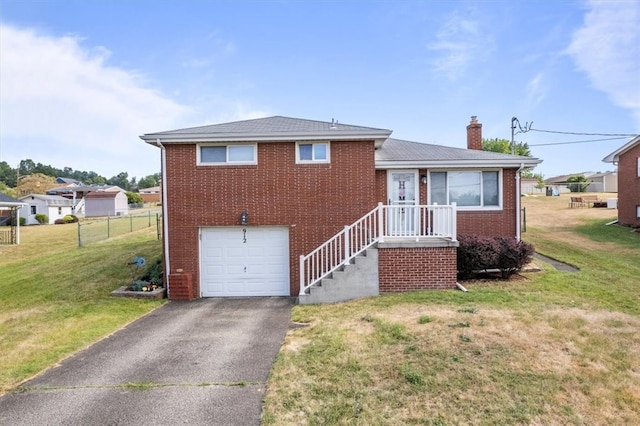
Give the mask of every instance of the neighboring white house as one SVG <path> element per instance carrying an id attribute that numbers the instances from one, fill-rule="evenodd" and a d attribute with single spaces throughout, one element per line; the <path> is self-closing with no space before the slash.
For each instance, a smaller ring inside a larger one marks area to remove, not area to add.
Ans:
<path id="1" fill-rule="evenodd" d="M 617 172 L 613 171 L 609 171 L 602 173 L 595 173 L 587 176 L 588 181 L 590 182 L 588 188 L 587 186 L 586 192 L 593 192 L 616 193 L 618 192 L 618 183 Z"/>
<path id="2" fill-rule="evenodd" d="M 27 204 L 27 207 L 20 209 L 20 217 L 25 218 L 25 224 L 28 225 L 40 224 L 36 219 L 36 214 L 45 214 L 48 218 L 48 224 L 53 224 L 56 219 L 64 218 L 64 216 L 73 214 L 73 200 L 68 199 L 61 196 L 53 195 L 35 194 L 32 194 L 18 198 L 19 200 Z"/>
<path id="3" fill-rule="evenodd" d="M 128 214 L 128 199 L 126 193 L 121 190 L 119 191 L 93 191 L 86 194 L 84 198 L 85 202 L 85 217 L 112 216 L 122 216 Z"/>

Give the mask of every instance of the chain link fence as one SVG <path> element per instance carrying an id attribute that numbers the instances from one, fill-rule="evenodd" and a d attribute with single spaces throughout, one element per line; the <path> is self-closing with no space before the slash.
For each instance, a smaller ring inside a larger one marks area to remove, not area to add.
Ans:
<path id="1" fill-rule="evenodd" d="M 150 211 L 143 214 L 103 218 L 92 220 L 84 220 L 78 223 L 78 246 L 82 247 L 93 243 L 129 233 L 146 228 L 155 227 L 157 238 L 160 239 L 162 227 L 161 225 L 162 217 L 160 213 Z"/>

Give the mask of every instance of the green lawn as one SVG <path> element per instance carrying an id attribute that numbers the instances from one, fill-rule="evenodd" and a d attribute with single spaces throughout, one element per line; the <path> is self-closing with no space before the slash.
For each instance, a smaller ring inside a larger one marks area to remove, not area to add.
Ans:
<path id="1" fill-rule="evenodd" d="M 111 297 L 111 291 L 130 282 L 132 273 L 127 264 L 136 256 L 143 256 L 152 261 L 161 256 L 161 242 L 157 240 L 155 227 L 150 228 L 81 248 L 77 246 L 77 224 L 21 227 L 21 244 L 17 246 L 0 246 L 0 360 L 0 393 L 10 390 L 19 383 L 82 348 L 106 336 L 165 302 Z"/>
<path id="2" fill-rule="evenodd" d="M 566 424 L 579 425 L 640 424 L 640 234 L 618 226 L 604 227 L 605 220 L 589 221 L 567 232 L 572 237 L 559 242 L 542 229 L 529 228 L 524 238 L 535 244 L 540 252 L 581 268 L 578 273 L 560 272 L 542 263 L 543 271 L 524 274 L 527 279 L 504 282 L 464 282 L 469 291 L 429 291 L 386 296 L 334 305 L 294 307 L 293 320 L 309 325 L 289 332 L 268 382 L 263 424 L 358 424 L 415 424 L 438 425 L 469 424 Z"/>

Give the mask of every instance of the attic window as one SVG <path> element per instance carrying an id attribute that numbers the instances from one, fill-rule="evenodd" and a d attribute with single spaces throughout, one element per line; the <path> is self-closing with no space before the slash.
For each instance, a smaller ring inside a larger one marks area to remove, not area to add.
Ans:
<path id="1" fill-rule="evenodd" d="M 296 163 L 330 163 L 329 142 L 324 142 L 304 143 L 298 142 L 296 145 Z"/>
<path id="2" fill-rule="evenodd" d="M 239 144 L 237 145 L 203 145 L 199 146 L 197 164 L 215 165 L 238 164 L 257 164 L 257 152 L 255 144 Z"/>

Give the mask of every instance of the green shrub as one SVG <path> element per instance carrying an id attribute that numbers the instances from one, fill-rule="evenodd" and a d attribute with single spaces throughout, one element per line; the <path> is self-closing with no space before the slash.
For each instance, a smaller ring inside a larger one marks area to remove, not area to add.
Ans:
<path id="1" fill-rule="evenodd" d="M 49 217 L 45 214 L 36 214 L 35 217 L 39 224 L 47 224 L 49 221 Z"/>
<path id="2" fill-rule="evenodd" d="M 470 277 L 477 272 L 491 269 L 495 269 L 499 270 L 503 278 L 507 278 L 520 270 L 531 261 L 534 250 L 532 245 L 523 241 L 517 241 L 513 238 L 507 237 L 486 237 L 474 235 L 460 235 L 458 239 L 460 244 L 457 251 L 458 279 L 465 279 Z"/>
<path id="3" fill-rule="evenodd" d="M 155 285 L 162 286 L 163 282 L 163 277 L 162 260 L 158 258 L 155 262 L 151 263 L 141 278 L 142 281 L 146 281 L 150 283 Z"/>
<path id="4" fill-rule="evenodd" d="M 65 215 L 63 219 L 65 223 L 76 223 L 78 222 L 78 218 L 74 215 Z"/>

